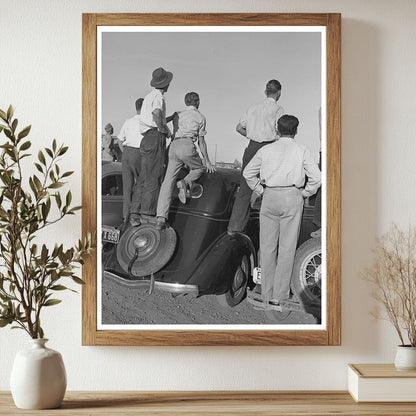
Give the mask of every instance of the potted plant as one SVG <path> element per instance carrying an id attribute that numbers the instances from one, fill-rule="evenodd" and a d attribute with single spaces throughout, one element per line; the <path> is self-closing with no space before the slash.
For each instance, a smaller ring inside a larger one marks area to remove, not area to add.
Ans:
<path id="1" fill-rule="evenodd" d="M 394 327 L 400 340 L 394 364 L 398 370 L 416 370 L 416 228 L 410 226 L 406 231 L 399 229 L 397 225 L 393 224 L 388 232 L 377 240 L 374 260 L 372 266 L 364 271 L 364 278 L 373 285 L 373 297 L 382 305 L 382 309 L 373 313 L 376 318 L 388 320 Z"/>
<path id="2" fill-rule="evenodd" d="M 0 327 L 9 326 L 23 330 L 30 336 L 33 345 L 31 349 L 17 354 L 11 374 L 11 389 L 16 405 L 23 408 L 48 408 L 60 406 L 66 387 L 66 377 L 61 355 L 45 346 L 44 330 L 41 323 L 41 313 L 44 309 L 58 304 L 62 301 L 54 296 L 61 291 L 73 290 L 63 284 L 63 279 L 69 279 L 78 284 L 84 283 L 76 273 L 84 258 L 93 249 L 91 233 L 73 247 L 66 249 L 59 243 L 51 245 L 42 241 L 41 235 L 45 229 L 52 227 L 69 215 L 74 215 L 81 207 L 71 205 L 72 199 L 71 191 L 62 192 L 65 181 L 73 172 L 61 170 L 58 162 L 69 148 L 53 141 L 51 147 L 39 151 L 33 165 L 34 173 L 27 178 L 23 177 L 23 160 L 30 156 L 31 142 L 26 139 L 30 131 L 30 125 L 17 132 L 18 119 L 13 117 L 14 110 L 11 105 L 7 111 L 0 110 L 0 135 L 6 139 L 0 141 Z"/>

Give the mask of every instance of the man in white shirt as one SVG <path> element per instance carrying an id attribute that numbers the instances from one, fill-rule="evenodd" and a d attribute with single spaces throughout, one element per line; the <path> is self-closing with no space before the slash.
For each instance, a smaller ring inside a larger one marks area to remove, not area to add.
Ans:
<path id="1" fill-rule="evenodd" d="M 303 211 L 304 199 L 316 193 L 321 183 L 321 174 L 317 164 L 308 150 L 294 140 L 299 122 L 295 116 L 285 115 L 278 119 L 279 140 L 259 150 L 243 171 L 243 175 L 249 187 L 258 194 L 263 196 L 260 213 L 260 258 L 262 278 L 261 283 L 261 291 L 264 308 L 279 306 L 280 302 L 289 299 L 291 277 Z M 308 179 L 305 187 L 305 174 Z"/>
<path id="2" fill-rule="evenodd" d="M 187 189 L 191 189 L 192 183 L 198 179 L 206 170 L 210 173 L 214 172 L 215 170 L 210 161 L 208 154 L 205 140 L 206 130 L 206 120 L 204 115 L 198 110 L 200 102 L 199 95 L 194 92 L 189 92 L 185 96 L 186 109 L 178 113 L 177 121 L 178 129 L 175 133 L 174 139 L 170 145 L 168 166 L 166 172 L 161 188 L 157 206 L 157 228 L 160 229 L 166 228 L 166 221 L 168 217 L 172 194 L 176 184 L 179 189 L 179 198 L 182 203 L 186 203 L 186 197 Z M 189 173 L 181 180 L 176 183 L 176 179 L 181 169 L 185 164 L 189 169 Z M 201 153 L 205 161 L 205 166 L 196 149 L 195 142 L 198 142 Z"/>
<path id="3" fill-rule="evenodd" d="M 130 211 L 130 207 L 132 199 L 132 194 L 139 175 L 141 166 L 140 145 L 143 136 L 140 131 L 140 113 L 143 102 L 143 98 L 139 98 L 135 102 L 136 115 L 126 120 L 123 125 L 117 138 L 121 141 L 123 150 L 122 157 L 122 169 L 123 191 L 123 216 L 124 220 L 127 220 Z"/>
<path id="4" fill-rule="evenodd" d="M 248 146 L 245 150 L 243 156 L 242 171 L 260 148 L 275 141 L 277 137 L 276 132 L 277 121 L 284 113 L 283 107 L 277 104 L 281 94 L 281 85 L 279 81 L 275 80 L 270 80 L 266 85 L 265 93 L 267 98 L 261 103 L 254 105 L 242 116 L 236 128 L 238 133 L 250 140 Z M 236 196 L 231 217 L 228 226 L 228 234 L 232 235 L 238 232 L 244 232 L 249 219 L 250 211 L 250 199 L 252 191 L 247 185 L 246 181 L 241 176 L 240 183 L 240 188 Z"/>
<path id="5" fill-rule="evenodd" d="M 158 68 L 152 72 L 152 79 L 150 84 L 154 89 L 144 98 L 140 118 L 141 132 L 143 136 L 140 147 L 141 161 L 141 168 L 140 173 L 132 199 L 130 219 L 131 225 L 136 226 L 140 225 L 143 217 L 155 216 L 158 197 L 161 183 L 163 179 L 166 148 L 166 138 L 171 136 L 171 132 L 167 126 L 165 97 L 164 96 L 168 89 L 171 81 L 173 77 L 172 73 L 161 68 Z"/>

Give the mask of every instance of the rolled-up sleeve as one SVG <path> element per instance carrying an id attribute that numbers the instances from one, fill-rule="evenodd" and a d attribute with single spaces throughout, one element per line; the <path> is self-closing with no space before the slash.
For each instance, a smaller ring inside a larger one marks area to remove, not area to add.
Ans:
<path id="1" fill-rule="evenodd" d="M 199 137 L 203 137 L 207 134 L 206 127 L 206 119 L 203 115 L 201 122 L 200 123 L 198 134 Z"/>
<path id="2" fill-rule="evenodd" d="M 321 173 L 319 169 L 318 165 L 308 150 L 305 150 L 304 157 L 304 167 L 305 173 L 308 178 L 307 184 L 302 192 L 305 197 L 311 196 L 315 194 L 321 185 Z"/>
<path id="3" fill-rule="evenodd" d="M 249 187 L 253 190 L 260 195 L 263 193 L 264 189 L 262 185 L 261 186 L 261 181 L 259 177 L 260 170 L 262 162 L 262 156 L 261 158 L 262 153 L 260 149 L 247 165 L 244 170 L 243 175 Z"/>

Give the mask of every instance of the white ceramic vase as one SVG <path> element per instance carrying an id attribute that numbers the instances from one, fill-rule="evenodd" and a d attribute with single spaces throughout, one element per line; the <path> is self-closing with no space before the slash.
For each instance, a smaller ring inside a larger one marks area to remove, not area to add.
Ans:
<path id="1" fill-rule="evenodd" d="M 60 406 L 66 390 L 66 373 L 63 361 L 60 353 L 46 347 L 47 339 L 31 339 L 31 349 L 18 352 L 13 365 L 10 382 L 11 391 L 16 407 L 24 409 L 45 409 L 56 408 Z"/>
<path id="2" fill-rule="evenodd" d="M 416 347 L 406 346 L 398 346 L 396 356 L 394 362 L 396 369 L 400 371 L 416 371 Z"/>

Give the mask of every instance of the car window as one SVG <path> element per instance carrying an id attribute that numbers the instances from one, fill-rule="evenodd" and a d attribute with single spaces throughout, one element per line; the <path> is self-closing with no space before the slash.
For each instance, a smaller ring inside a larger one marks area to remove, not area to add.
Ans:
<path id="1" fill-rule="evenodd" d="M 123 195 L 122 177 L 121 174 L 114 174 L 106 176 L 102 179 L 102 196 L 108 196 Z"/>

